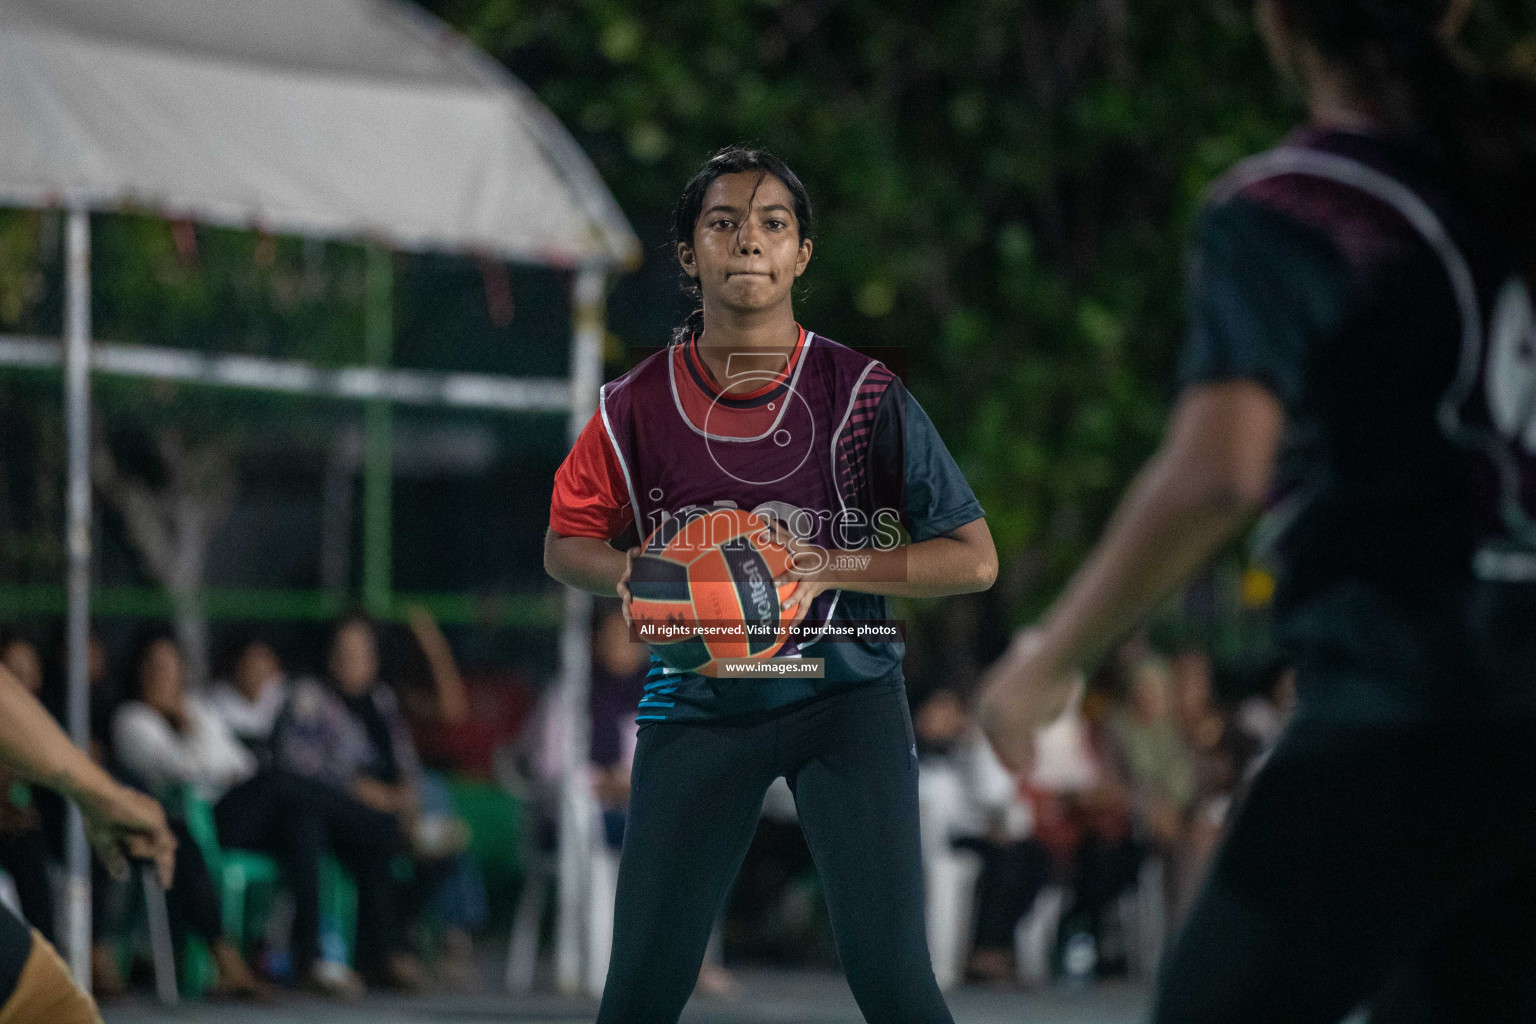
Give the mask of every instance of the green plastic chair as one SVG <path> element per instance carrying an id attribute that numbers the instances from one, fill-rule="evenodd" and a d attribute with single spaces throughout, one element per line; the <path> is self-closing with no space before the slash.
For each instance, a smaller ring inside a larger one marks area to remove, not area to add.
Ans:
<path id="1" fill-rule="evenodd" d="M 212 806 L 188 788 L 182 790 L 181 803 L 188 831 L 196 843 L 220 892 L 222 922 L 226 937 L 244 951 L 257 930 L 246 913 L 252 888 L 275 887 L 281 883 L 281 870 L 274 858 L 259 852 L 235 848 L 223 848 L 218 841 Z M 350 965 L 355 945 L 357 894 L 355 884 L 343 867 L 331 856 L 321 861 L 320 888 L 322 932 L 336 937 L 322 953 L 338 957 Z M 190 994 L 200 994 L 210 988 L 216 975 L 207 946 L 195 937 L 189 937 L 183 965 L 183 988 Z"/>
<path id="2" fill-rule="evenodd" d="M 212 806 L 188 791 L 182 802 L 188 829 L 204 858 L 210 873 L 220 887 L 222 919 L 226 937 L 243 948 L 249 937 L 246 928 L 246 909 L 248 893 L 253 886 L 277 886 L 281 872 L 276 861 L 268 855 L 253 851 L 221 847 L 218 841 Z"/>

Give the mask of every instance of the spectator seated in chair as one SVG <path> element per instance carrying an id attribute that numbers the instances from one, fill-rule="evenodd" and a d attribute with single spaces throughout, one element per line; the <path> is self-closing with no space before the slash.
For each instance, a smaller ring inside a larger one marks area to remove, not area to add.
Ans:
<path id="1" fill-rule="evenodd" d="M 175 797 L 181 787 L 190 787 L 198 797 L 216 805 L 238 791 L 256 775 L 256 761 L 202 701 L 183 692 L 184 663 L 178 646 L 168 633 L 154 632 L 142 642 L 133 663 L 131 698 L 117 709 L 112 722 L 112 744 L 119 765 L 133 781 L 161 799 L 179 843 L 176 853 L 176 885 L 168 892 L 168 902 L 177 930 L 189 929 L 206 942 L 217 967 L 221 992 L 234 996 L 264 998 L 267 987 L 254 976 L 235 945 L 224 935 L 219 898 L 202 853 L 188 832 Z"/>

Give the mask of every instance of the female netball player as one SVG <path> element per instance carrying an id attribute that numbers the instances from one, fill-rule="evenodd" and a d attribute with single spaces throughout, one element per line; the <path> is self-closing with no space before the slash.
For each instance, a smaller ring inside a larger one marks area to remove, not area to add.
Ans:
<path id="1" fill-rule="evenodd" d="M 1275 627 L 1298 674 L 1297 715 L 1236 814 L 1205 886 L 1163 968 L 1153 1019 L 1170 1024 L 1333 1024 L 1364 1004 L 1373 1023 L 1536 1020 L 1536 485 L 1536 341 L 1529 294 L 1536 266 L 1536 85 L 1475 70 L 1450 49 L 1468 4 L 1451 0 L 1260 0 L 1256 17 L 1275 62 L 1305 86 L 1311 122 L 1281 148 L 1240 165 L 1216 187 L 1198 231 L 1190 336 L 1181 367 L 1184 388 L 1162 449 L 1137 480 L 1102 542 L 1037 629 L 1021 636 L 985 681 L 984 721 L 1005 761 L 1027 764 L 1032 731 L 1060 708 L 1075 675 L 1227 541 L 1261 501 L 1269 501 L 1279 578 Z"/>
<path id="2" fill-rule="evenodd" d="M 688 184 L 675 215 L 676 258 L 702 305 L 674 344 L 602 388 L 600 407 L 556 477 L 545 564 L 554 578 L 595 593 L 629 598 L 624 538 L 645 538 L 664 518 L 724 504 L 773 515 L 793 532 L 799 587 L 784 608 L 813 633 L 776 656 L 823 660 L 825 676 L 727 679 L 672 672 L 655 658 L 640 709 L 631 801 L 619 872 L 612 958 L 598 1020 L 607 1024 L 675 1023 L 693 987 L 713 923 L 754 833 L 765 791 L 778 775 L 787 779 L 825 889 L 835 940 L 853 993 L 867 1020 L 886 1024 L 950 1022 L 931 968 L 924 929 L 914 743 L 901 672 L 903 644 L 880 639 L 830 640 L 838 625 L 887 620 L 886 595 L 934 596 L 986 589 L 996 576 L 996 556 L 982 511 L 926 415 L 886 366 L 798 326 L 791 291 L 811 258 L 811 210 L 806 190 L 789 168 L 765 152 L 734 148 L 717 153 Z M 834 573 L 842 555 L 863 568 Z M 898 520 L 911 542 L 893 547 Z"/>
<path id="3" fill-rule="evenodd" d="M 156 801 L 121 785 L 69 741 L 43 707 L 4 668 L 0 666 L 0 760 L 31 782 L 58 790 L 78 803 L 84 814 L 89 838 L 108 867 L 119 874 L 127 870 L 125 854 L 155 862 L 163 884 L 171 885 L 176 842 Z M 101 1024 L 93 1000 L 76 985 L 53 947 L 6 908 L 0 905 L 0 1020 L 8 1024 Z"/>

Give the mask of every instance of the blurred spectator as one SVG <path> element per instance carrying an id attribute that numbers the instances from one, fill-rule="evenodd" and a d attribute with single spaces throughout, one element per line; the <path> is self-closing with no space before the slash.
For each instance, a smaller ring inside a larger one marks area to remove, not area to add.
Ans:
<path id="1" fill-rule="evenodd" d="M 1258 750 L 1252 738 L 1239 728 L 1230 709 L 1215 697 L 1212 665 L 1209 656 L 1199 648 L 1187 647 L 1178 651 L 1170 661 L 1180 729 L 1191 755 L 1194 772 L 1194 798 L 1178 889 L 1182 899 L 1192 898 L 1221 835 L 1226 816 L 1247 767 Z"/>
<path id="2" fill-rule="evenodd" d="M 418 853 L 455 837 L 420 832 L 422 771 L 393 691 L 380 679 L 377 637 L 371 617 L 355 611 L 336 621 L 327 650 L 327 680 L 303 679 L 294 684 L 287 710 L 280 718 L 275 745 L 279 767 L 322 782 L 350 798 L 351 830 L 359 840 L 390 852 L 415 849 Z M 359 878 L 358 966 L 368 980 L 398 988 L 417 989 L 425 982 L 421 966 L 405 949 L 402 919 L 391 878 Z"/>
<path id="3" fill-rule="evenodd" d="M 592 652 L 592 671 L 589 695 L 590 727 L 589 771 L 594 794 L 602 809 L 605 842 L 616 852 L 622 845 L 637 737 L 637 709 L 644 692 L 650 661 L 649 646 L 633 640 L 617 603 L 603 602 L 596 610 Z M 718 962 L 718 930 L 697 978 L 697 991 L 720 997 L 733 997 L 739 989 L 734 977 Z"/>
<path id="4" fill-rule="evenodd" d="M 586 767 L 593 797 L 601 814 L 604 843 L 613 852 L 621 847 L 630 792 L 630 776 L 636 749 L 638 705 L 644 691 L 650 661 L 649 646 L 632 639 L 617 601 L 599 600 L 594 608 L 588 700 L 589 730 Z M 552 854 L 558 842 L 557 813 L 567 734 L 558 687 L 546 689 L 518 744 L 517 758 L 523 785 L 529 786 L 533 812 L 540 818 L 534 837 L 546 857 Z M 717 943 L 713 938 L 698 977 L 698 991 L 728 997 L 738 991 L 736 981 L 717 963 Z M 740 872 L 750 889 L 756 862 L 750 849 Z"/>
<path id="5" fill-rule="evenodd" d="M 1197 814 L 1210 814 L 1218 826 L 1224 814 L 1224 805 L 1235 793 L 1244 770 L 1256 751 L 1254 739 L 1239 728 L 1232 708 L 1215 695 L 1211 658 L 1203 651 L 1190 648 L 1179 651 L 1170 662 L 1177 704 L 1177 716 L 1187 745 L 1192 753 L 1195 775 Z M 1208 808 L 1203 805 L 1213 801 L 1222 802 L 1223 808 Z"/>
<path id="6" fill-rule="evenodd" d="M 948 755 L 971 733 L 973 724 L 965 704 L 953 689 L 941 687 L 930 692 L 914 711 L 913 717 L 914 731 L 920 755 Z"/>
<path id="7" fill-rule="evenodd" d="M 1037 734 L 1035 764 L 1028 783 L 1035 813 L 1035 840 L 1051 854 L 1053 875 L 1070 883 L 1070 897 L 1061 913 L 1056 945 L 1058 952 L 1074 941 L 1093 940 L 1095 972 L 1102 975 L 1122 973 L 1127 967 L 1123 937 L 1116 929 L 1118 922 L 1109 912 L 1120 895 L 1135 885 L 1147 849 L 1133 834 L 1130 797 L 1124 781 L 1100 750 L 1099 736 L 1111 711 L 1100 686 L 1087 687 L 1056 721 Z M 1126 644 L 1104 672 L 1116 679 L 1120 661 L 1134 661 L 1133 644 Z"/>
<path id="8" fill-rule="evenodd" d="M 100 1000 L 120 995 L 125 989 L 113 943 L 127 908 L 133 890 L 126 880 L 113 878 L 98 859 L 91 861 L 92 992 Z M 93 625 L 88 635 L 86 674 L 88 689 L 88 750 L 92 758 L 115 773 L 116 767 L 110 748 L 113 715 L 123 700 L 123 688 L 110 669 L 107 646 Z M 61 625 L 51 645 L 52 658 L 45 668 L 41 700 L 56 720 L 68 730 L 67 638 Z M 57 859 L 64 857 L 66 801 L 52 790 L 37 790 L 34 795 L 52 856 Z"/>
<path id="9" fill-rule="evenodd" d="M 418 859 L 433 863 L 429 874 L 417 880 L 422 895 L 430 897 L 434 911 L 444 926 L 441 956 L 436 966 L 441 979 L 460 984 L 471 983 L 475 973 L 472 932 L 483 924 L 488 913 L 485 885 L 478 866 L 468 852 L 469 831 L 455 813 L 448 781 L 440 771 L 423 767 L 418 782 L 420 801 L 414 840 Z M 400 703 L 414 740 L 429 730 L 460 727 L 469 717 L 468 693 L 449 644 L 433 615 L 424 607 L 416 604 L 408 609 L 408 626 L 428 666 L 427 685 L 405 688 Z"/>
<path id="10" fill-rule="evenodd" d="M 1254 740 L 1260 757 L 1268 753 L 1278 740 L 1294 709 L 1296 700 L 1296 677 L 1294 668 L 1278 658 L 1266 667 L 1260 677 L 1258 691 L 1240 703 L 1237 714 L 1238 725 Z"/>
<path id="11" fill-rule="evenodd" d="M 55 908 L 52 887 L 48 872 L 48 845 L 31 788 L 7 770 L 0 768 L 0 865 L 15 884 L 22 916 L 51 942 L 55 939 Z M 43 683 L 43 669 L 38 649 L 32 641 L 20 633 L 7 630 L 0 633 L 0 662 L 33 696 L 40 693 Z"/>
<path id="12" fill-rule="evenodd" d="M 173 920 L 182 928 L 189 928 L 207 943 L 217 966 L 221 988 L 230 995 L 264 997 L 266 988 L 254 977 L 237 948 L 224 937 L 220 900 L 202 853 L 189 832 L 175 791 L 188 786 L 197 797 L 212 803 L 255 773 L 255 761 L 206 705 L 183 691 L 183 660 L 175 641 L 165 634 L 154 634 L 144 641 L 134 661 L 133 697 L 121 706 L 113 717 L 113 747 L 119 764 L 141 787 L 161 798 L 179 843 L 176 855 L 176 883 L 168 894 Z"/>
<path id="13" fill-rule="evenodd" d="M 214 808 L 221 841 L 230 846 L 263 850 L 279 860 L 295 904 L 291 946 L 295 977 L 302 985 L 325 994 L 349 998 L 363 994 L 363 980 L 347 966 L 320 958 L 320 863 L 325 852 L 333 853 L 357 880 L 370 908 L 381 899 L 376 892 L 382 887 L 384 907 L 393 909 L 392 843 L 378 844 L 376 835 L 361 818 L 368 812 L 349 796 L 321 782 L 278 766 L 273 742 L 290 691 L 281 663 L 271 646 L 259 639 L 248 639 L 236 650 L 230 679 L 214 683 L 210 705 L 232 734 L 250 751 L 260 767 L 256 777 L 230 791 Z"/>
<path id="14" fill-rule="evenodd" d="M 1174 714 L 1171 673 L 1167 662 L 1152 654 L 1139 659 L 1130 670 L 1129 704 L 1112 712 L 1106 723 L 1106 737 L 1113 758 L 1129 789 L 1138 824 L 1153 845 L 1170 854 L 1178 851 L 1184 838 L 1184 822 L 1197 794 L 1193 760 Z"/>
<path id="15" fill-rule="evenodd" d="M 107 646 L 93 626 L 88 635 L 87 656 L 87 675 L 89 714 L 90 752 L 93 758 L 106 766 L 112 763 L 110 744 L 113 714 L 124 699 L 124 688 L 121 682 L 111 671 Z M 41 700 L 58 721 L 68 728 L 67 637 L 61 627 L 51 642 L 52 659 L 45 670 Z M 62 828 L 62 810 L 58 821 Z"/>
<path id="16" fill-rule="evenodd" d="M 1092 886 L 1080 881 L 1079 900 L 1083 900 L 1085 890 L 1099 909 L 1137 883 L 1144 858 L 1155 855 L 1165 864 L 1163 902 L 1166 907 L 1176 907 L 1180 899 L 1181 866 L 1187 859 L 1188 822 L 1198 793 L 1194 758 L 1180 728 L 1175 706 L 1174 681 L 1168 662 L 1156 654 L 1143 653 L 1133 659 L 1123 657 L 1121 665 L 1128 665 L 1128 701 L 1108 713 L 1104 722 L 1103 743 L 1108 764 L 1112 766 L 1123 792 L 1131 827 L 1125 834 L 1086 844 L 1081 857 L 1081 874 L 1094 879 Z"/>
<path id="17" fill-rule="evenodd" d="M 42 661 L 37 647 L 32 640 L 20 632 L 7 629 L 0 632 L 0 660 L 8 671 L 35 697 L 42 692 L 44 679 Z"/>
<path id="18" fill-rule="evenodd" d="M 1017 781 L 998 761 L 989 744 L 973 724 L 963 701 L 953 689 L 941 688 L 932 692 L 918 708 L 913 723 L 925 776 L 919 780 L 930 809 L 940 805 L 933 795 L 939 786 L 953 787 L 942 811 L 949 818 L 944 836 L 952 845 L 974 850 L 983 862 L 976 886 L 972 949 L 964 973 L 973 980 L 994 983 L 1014 981 L 1018 961 L 1013 948 L 1017 923 L 1027 914 L 1051 876 L 1050 854 L 1033 838 L 1034 812 Z"/>
<path id="19" fill-rule="evenodd" d="M 277 721 L 288 700 L 288 685 L 281 663 L 270 645 L 260 639 L 249 639 L 237 648 L 228 678 L 218 680 L 210 687 L 209 704 L 224 723 L 257 759 L 258 764 L 269 766 L 272 762 L 272 740 Z"/>
<path id="20" fill-rule="evenodd" d="M 428 686 L 407 687 L 401 695 L 401 709 L 410 723 L 436 723 L 459 724 L 466 720 L 469 714 L 467 691 L 451 648 L 433 615 L 422 605 L 412 605 L 407 612 L 408 626 L 428 667 Z"/>
<path id="21" fill-rule="evenodd" d="M 637 707 L 642 697 L 650 660 L 648 645 L 632 641 L 621 612 L 614 606 L 600 615 L 594 637 L 590 696 L 591 730 L 589 762 L 594 791 L 604 810 L 605 837 L 614 850 L 622 845 L 625 812 L 628 806 L 631 770 L 636 743 Z"/>

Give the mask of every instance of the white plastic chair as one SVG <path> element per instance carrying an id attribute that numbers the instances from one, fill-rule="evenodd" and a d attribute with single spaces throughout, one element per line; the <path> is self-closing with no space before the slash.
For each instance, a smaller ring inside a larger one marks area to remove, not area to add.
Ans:
<path id="1" fill-rule="evenodd" d="M 925 889 L 925 916 L 931 960 L 937 982 L 942 990 L 950 990 L 962 980 L 965 961 L 970 951 L 976 883 L 981 871 L 981 858 L 972 851 L 954 848 L 951 839 L 958 816 L 969 805 L 963 782 L 952 766 L 939 763 L 924 765 L 919 776 L 920 833 Z"/>

